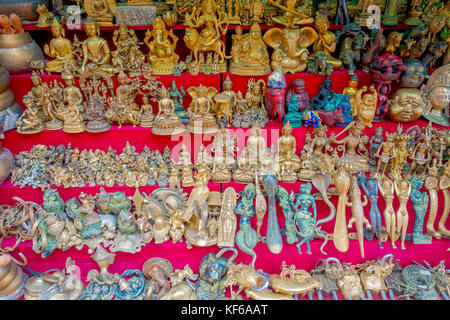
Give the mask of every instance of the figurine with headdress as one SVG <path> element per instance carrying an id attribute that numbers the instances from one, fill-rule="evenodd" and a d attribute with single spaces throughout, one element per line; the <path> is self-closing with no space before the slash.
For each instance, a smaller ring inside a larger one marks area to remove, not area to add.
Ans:
<path id="1" fill-rule="evenodd" d="M 212 98 L 216 95 L 218 91 L 213 87 L 206 87 L 202 85 L 196 87 L 191 87 L 186 90 L 192 98 L 192 101 L 190 105 L 188 110 L 189 122 L 187 128 L 190 132 L 197 133 L 204 133 L 202 134 L 211 133 L 217 131 L 218 126 L 215 118 L 211 112 L 214 105 Z"/>

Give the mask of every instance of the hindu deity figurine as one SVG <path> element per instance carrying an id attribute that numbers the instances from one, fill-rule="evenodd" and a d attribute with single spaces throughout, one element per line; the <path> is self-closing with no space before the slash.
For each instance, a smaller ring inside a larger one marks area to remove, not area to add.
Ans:
<path id="1" fill-rule="evenodd" d="M 227 66 L 226 67 L 225 57 L 225 46 L 220 36 L 225 32 L 226 28 L 221 27 L 223 24 L 228 23 L 224 12 L 220 11 L 215 0 L 204 0 L 201 5 L 201 10 L 193 10 L 192 13 L 185 13 L 185 22 L 189 27 L 186 31 L 184 38 L 183 38 L 186 45 L 192 52 L 194 58 L 191 64 L 199 64 L 199 52 L 214 52 L 219 58 L 218 63 L 220 72 L 226 72 Z M 199 33 L 195 28 L 200 27 L 205 26 Z"/>
<path id="2" fill-rule="evenodd" d="M 406 250 L 405 244 L 407 225 L 408 227 L 408 216 L 407 203 L 410 197 L 411 192 L 412 188 L 408 180 L 402 178 L 394 179 L 394 188 L 396 193 L 399 200 L 399 207 L 396 214 L 397 218 L 397 228 L 396 230 L 397 234 L 401 235 L 401 248 Z"/>
<path id="3" fill-rule="evenodd" d="M 232 53 L 232 59 L 230 63 L 230 72 L 235 74 L 256 76 L 265 75 L 271 72 L 269 55 L 267 49 L 267 47 L 263 40 L 260 27 L 258 23 L 253 23 L 249 33 L 239 38 L 235 37 L 231 51 Z"/>
<path id="4" fill-rule="evenodd" d="M 80 112 L 80 105 L 76 99 L 72 96 L 68 96 L 65 100 L 66 105 L 64 111 L 59 115 L 64 122 L 63 131 L 70 133 L 78 133 L 84 131 L 86 128 L 84 123 L 84 119 Z"/>
<path id="5" fill-rule="evenodd" d="M 222 202 L 222 206 L 219 218 L 218 219 L 219 227 L 218 234 L 217 247 L 233 247 L 234 245 L 236 231 L 237 221 L 235 213 L 237 195 L 233 187 L 228 187 L 224 192 Z"/>
<path id="6" fill-rule="evenodd" d="M 423 186 L 424 182 L 423 180 L 417 177 L 413 177 L 410 181 L 411 189 L 410 195 L 410 199 L 413 204 L 414 211 L 415 215 L 415 219 L 414 224 L 412 235 L 412 240 L 414 244 L 431 244 L 431 237 L 423 234 L 424 219 L 428 209 L 429 201 L 429 195 L 425 192 L 420 192 L 420 190 Z"/>
<path id="7" fill-rule="evenodd" d="M 334 69 L 339 69 L 342 65 L 342 61 L 338 59 L 333 57 L 332 54 L 336 49 L 336 41 L 335 43 L 336 36 L 333 32 L 329 31 L 329 22 L 327 16 L 317 12 L 315 22 L 315 28 L 317 31 L 317 38 L 314 43 L 313 48 L 313 52 L 315 53 L 320 51 L 328 55 L 328 61 L 332 64 Z"/>
<path id="8" fill-rule="evenodd" d="M 142 99 L 143 103 L 141 106 L 141 112 L 139 118 L 140 119 L 139 124 L 142 127 L 152 127 L 155 120 L 155 115 L 153 114 L 153 110 L 152 106 L 149 102 L 149 100 L 148 95 L 143 95 Z"/>
<path id="9" fill-rule="evenodd" d="M 372 127 L 372 122 L 376 114 L 378 99 L 378 95 L 376 90 L 374 86 L 370 86 L 369 89 L 370 93 L 364 93 L 368 91 L 367 86 L 363 86 L 362 88 L 357 90 L 355 95 L 355 99 L 353 109 L 353 113 L 352 115 L 354 119 L 360 121 L 367 127 Z"/>
<path id="10" fill-rule="evenodd" d="M 92 64 L 94 68 L 98 68 L 110 74 L 114 73 L 114 67 L 110 64 L 111 56 L 110 49 L 107 41 L 100 37 L 100 26 L 93 20 L 88 18 L 85 22 L 84 27 L 88 38 L 82 42 L 83 62 L 82 61 L 81 71 L 86 71 L 89 64 Z"/>
<path id="11" fill-rule="evenodd" d="M 304 27 L 299 29 L 295 28 L 296 29 L 287 28 L 283 29 L 277 28 L 270 28 L 265 34 L 263 38 L 268 45 L 274 49 L 271 58 L 271 64 L 272 70 L 281 69 L 282 72 L 287 73 L 296 73 L 304 71 L 306 68 L 306 63 L 309 53 L 307 48 L 317 40 L 318 36 L 315 30 L 309 27 Z"/>
<path id="12" fill-rule="evenodd" d="M 381 141 L 381 142 L 374 156 L 379 159 L 378 160 L 377 169 L 376 171 L 378 174 L 381 168 L 382 172 L 381 170 L 381 176 L 384 176 L 384 174 L 386 170 L 391 159 L 395 158 L 397 157 L 396 152 L 394 140 L 395 134 L 390 134 L 386 131 L 386 141 Z"/>
<path id="13" fill-rule="evenodd" d="M 161 90 L 161 98 L 157 105 L 159 109 L 153 124 L 152 133 L 160 135 L 166 135 L 179 134 L 185 130 L 180 118 L 174 113 L 174 104 L 173 100 L 169 96 L 169 92 L 164 86 Z"/>
<path id="14" fill-rule="evenodd" d="M 169 89 L 169 96 L 174 102 L 174 107 L 175 105 L 174 111 L 176 115 L 180 118 L 183 124 L 188 124 L 189 120 L 187 113 L 183 105 L 183 100 L 185 93 L 185 92 L 182 86 L 181 86 L 179 91 L 178 89 L 175 80 L 172 80 L 172 85 Z"/>
<path id="15" fill-rule="evenodd" d="M 450 210 L 450 197 L 448 187 L 449 189 L 450 167 L 450 161 L 447 161 L 447 162 L 442 173 L 442 177 L 440 178 L 439 185 L 439 189 L 443 191 L 444 195 L 444 209 L 440 220 L 438 225 L 439 229 L 439 231 L 442 235 L 444 237 L 448 237 L 450 236 L 450 232 L 445 226 Z"/>
<path id="16" fill-rule="evenodd" d="M 370 72 L 371 72 L 374 84 L 373 85 L 377 92 L 378 101 L 374 120 L 381 121 L 387 113 L 389 109 L 389 104 L 388 95 L 391 91 L 391 86 L 392 82 L 399 79 L 401 72 L 405 70 L 406 66 L 401 59 L 392 53 L 387 52 L 379 57 L 373 62 L 370 65 Z"/>
<path id="17" fill-rule="evenodd" d="M 331 79 L 328 76 L 320 86 L 320 89 L 317 95 L 310 100 L 310 104 L 312 109 L 315 110 L 324 109 L 325 106 L 327 102 L 331 100 L 333 96 L 332 83 Z"/>
<path id="18" fill-rule="evenodd" d="M 33 99 L 27 95 L 23 99 L 23 104 L 27 107 L 24 111 L 15 122 L 15 127 L 17 128 L 17 132 L 24 134 L 30 133 L 31 134 L 40 132 L 44 130 L 45 126 L 43 119 L 40 117 L 38 108 L 35 104 Z"/>
<path id="19" fill-rule="evenodd" d="M 139 46 L 139 41 L 134 31 L 135 30 L 128 29 L 127 25 L 121 22 L 119 29 L 114 31 L 113 38 L 113 42 L 116 46 L 116 50 L 111 52 L 112 61 L 116 69 L 125 71 L 134 72 L 139 72 L 138 69 L 142 69 L 142 66 L 145 60 L 145 55 L 140 51 Z"/>
<path id="20" fill-rule="evenodd" d="M 425 104 L 425 110 L 423 114 L 424 117 L 434 123 L 449 127 L 450 122 L 449 121 L 450 81 L 449 73 L 450 67 L 450 63 L 439 68 L 432 73 L 422 91 Z"/>
<path id="21" fill-rule="evenodd" d="M 396 247 L 395 242 L 397 238 L 396 235 L 396 215 L 395 211 L 393 207 L 394 191 L 394 182 L 384 175 L 376 178 L 379 188 L 380 192 L 383 197 L 385 201 L 385 208 L 383 214 L 386 225 L 386 230 L 391 240 L 392 247 L 395 249 Z"/>
<path id="22" fill-rule="evenodd" d="M 286 81 L 284 73 L 281 69 L 277 69 L 270 74 L 268 78 L 267 87 L 265 91 L 265 105 L 267 109 L 268 115 L 271 120 L 277 118 L 282 121 L 285 113 L 285 103 L 286 85 Z"/>
<path id="23" fill-rule="evenodd" d="M 237 247 L 242 251 L 252 256 L 252 261 L 251 263 L 253 266 L 257 256 L 254 250 L 255 245 L 256 246 L 258 239 L 256 231 L 251 226 L 250 218 L 255 216 L 255 210 L 254 201 L 256 193 L 255 184 L 247 184 L 243 191 L 239 193 L 241 200 L 237 204 L 235 209 L 235 213 L 241 216 L 239 224 L 239 230 L 236 234 L 235 242 Z"/>
<path id="24" fill-rule="evenodd" d="M 245 97 L 245 101 L 248 107 L 249 108 L 254 110 L 258 112 L 262 109 L 265 109 L 264 103 L 264 99 L 266 87 L 266 84 L 264 80 L 260 79 L 256 82 L 254 78 L 251 78 L 248 82 L 247 87 L 247 91 Z"/>
<path id="25" fill-rule="evenodd" d="M 381 226 L 381 214 L 378 208 L 377 201 L 378 203 L 378 185 L 375 179 L 370 177 L 366 177 L 364 173 L 360 173 L 357 178 L 358 185 L 362 187 L 369 201 L 371 207 L 369 212 L 371 228 L 371 235 L 376 234 L 379 246 L 382 250 L 383 246 L 381 240 L 382 231 Z"/>
<path id="26" fill-rule="evenodd" d="M 95 21 L 100 25 L 105 26 L 112 26 L 115 12 L 116 8 L 115 0 L 84 0 L 84 7 L 89 18 L 93 19 Z"/>
<path id="27" fill-rule="evenodd" d="M 365 145 L 368 141 L 368 137 L 365 135 L 361 136 L 365 125 L 359 122 L 353 122 L 342 131 L 343 132 L 348 129 L 348 136 L 340 140 L 336 140 L 336 138 L 339 134 L 333 139 L 333 143 L 338 144 L 343 144 L 346 146 L 344 155 L 340 160 L 341 167 L 345 167 L 347 169 L 351 172 L 356 171 L 366 172 L 369 170 L 369 166 L 368 159 L 364 156 L 357 152 L 366 151 Z"/>
<path id="28" fill-rule="evenodd" d="M 206 87 L 202 85 L 196 87 L 190 87 L 187 91 L 190 95 L 192 97 L 192 101 L 190 105 L 188 110 L 189 122 L 187 128 L 190 132 L 197 133 L 201 133 L 205 134 L 210 133 L 217 131 L 217 125 L 215 117 L 212 115 L 211 111 L 214 104 L 212 100 L 213 96 L 219 91 L 213 87 Z"/>
<path id="29" fill-rule="evenodd" d="M 148 57 L 152 70 L 152 74 L 160 75 L 171 74 L 173 73 L 175 64 L 178 63 L 179 57 L 175 52 L 176 45 L 178 41 L 178 37 L 174 35 L 173 30 L 167 31 L 166 26 L 161 17 L 157 17 L 154 21 L 152 30 L 147 30 L 144 42 L 146 43 L 150 50 Z"/>
<path id="30" fill-rule="evenodd" d="M 54 59 L 46 63 L 45 70 L 49 73 L 53 72 L 58 73 L 63 72 L 63 63 L 70 63 L 75 64 L 73 53 L 73 47 L 71 41 L 65 37 L 65 33 L 64 29 L 60 23 L 54 18 L 51 27 L 53 38 L 50 43 L 44 45 L 44 53 L 51 58 Z"/>
<path id="31" fill-rule="evenodd" d="M 111 128 L 111 124 L 108 121 L 105 116 L 104 109 L 105 107 L 101 99 L 97 99 L 94 95 L 90 95 L 88 102 L 85 105 L 85 116 L 87 120 L 86 131 L 91 132 L 103 132 L 108 130 Z"/>
<path id="32" fill-rule="evenodd" d="M 292 136 L 292 132 L 293 128 L 288 121 L 282 128 L 282 136 L 278 140 L 278 154 L 280 167 L 283 165 L 284 161 L 289 160 L 293 165 L 293 169 L 297 171 L 300 169 L 301 163 L 300 157 L 296 153 L 296 139 Z"/>

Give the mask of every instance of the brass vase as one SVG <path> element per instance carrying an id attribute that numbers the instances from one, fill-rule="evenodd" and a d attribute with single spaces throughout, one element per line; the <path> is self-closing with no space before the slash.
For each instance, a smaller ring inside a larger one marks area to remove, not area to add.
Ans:
<path id="1" fill-rule="evenodd" d="M 23 73 L 30 72 L 32 69 L 30 65 L 30 61 L 37 60 L 44 60 L 43 52 L 32 38 L 29 33 L 25 32 L 26 33 L 10 34 L 0 34 L 0 64 L 4 66 L 9 73 Z"/>
<path id="2" fill-rule="evenodd" d="M 9 88 L 10 80 L 10 76 L 8 71 L 0 64 L 0 123 L 3 128 L 3 131 L 7 131 L 15 128 L 15 123 L 18 117 L 22 114 L 23 110 L 21 108 L 14 100 L 14 94 Z"/>
<path id="3" fill-rule="evenodd" d="M 15 166 L 15 162 L 14 157 L 11 152 L 7 149 L 2 147 L 0 143 L 0 185 L 4 184 L 3 183 L 9 176 L 12 172 Z"/>

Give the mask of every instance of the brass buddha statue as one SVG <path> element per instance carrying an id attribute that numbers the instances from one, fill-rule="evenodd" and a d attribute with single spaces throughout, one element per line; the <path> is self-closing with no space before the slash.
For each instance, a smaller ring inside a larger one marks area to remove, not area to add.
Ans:
<path id="1" fill-rule="evenodd" d="M 73 53 L 73 47 L 71 41 L 65 37 L 65 33 L 64 29 L 58 20 L 54 19 L 51 25 L 51 29 L 53 37 L 49 44 L 44 44 L 44 53 L 51 58 L 53 58 L 53 60 L 47 62 L 45 69 L 48 73 L 56 72 L 54 73 L 61 73 L 64 69 L 63 67 L 64 63 L 69 62 L 75 64 Z"/>
<path id="2" fill-rule="evenodd" d="M 89 18 L 91 18 L 102 26 L 112 26 L 116 8 L 116 4 L 114 0 L 84 0 L 84 7 Z"/>
<path id="3" fill-rule="evenodd" d="M 218 128 L 217 124 L 216 119 L 211 112 L 214 105 L 212 98 L 218 91 L 213 87 L 206 87 L 202 85 L 196 87 L 191 87 L 186 90 L 192 96 L 192 101 L 189 107 L 188 112 L 189 122 L 187 128 L 190 132 L 195 133 L 204 133 L 202 134 L 212 133 L 216 132 Z"/>
<path id="4" fill-rule="evenodd" d="M 180 118 L 175 114 L 174 109 L 174 104 L 173 100 L 169 96 L 169 91 L 164 87 L 162 87 L 161 92 L 161 98 L 158 104 L 159 109 L 157 115 L 153 124 L 152 133 L 159 135 L 167 135 L 178 134 L 184 131 L 186 129 L 182 123 Z"/>

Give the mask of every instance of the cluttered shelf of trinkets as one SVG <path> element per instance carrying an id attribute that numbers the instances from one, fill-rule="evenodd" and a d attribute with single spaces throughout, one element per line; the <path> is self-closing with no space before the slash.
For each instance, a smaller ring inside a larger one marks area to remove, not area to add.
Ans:
<path id="1" fill-rule="evenodd" d="M 449 157 L 449 38 L 450 4 L 438 0 L 386 1 L 324 1 L 317 4 L 307 0 L 230 1 L 206 0 L 155 2 L 144 0 L 86 0 L 75 3 L 19 0 L 0 2 L 0 117 L 3 136 L 0 152 L 0 299 L 221 299 L 225 298 L 268 299 L 449 299 L 447 260 L 450 234 Z"/>

